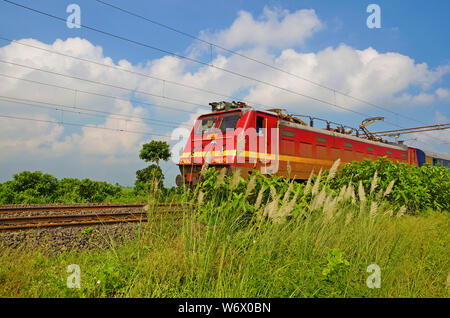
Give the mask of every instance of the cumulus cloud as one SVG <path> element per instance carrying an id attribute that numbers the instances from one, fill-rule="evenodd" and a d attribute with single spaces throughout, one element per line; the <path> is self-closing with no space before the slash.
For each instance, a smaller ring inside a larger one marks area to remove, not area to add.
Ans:
<path id="1" fill-rule="evenodd" d="M 309 9 L 298 10 L 292 13 L 287 10 L 279 9 L 273 9 L 265 7 L 262 14 L 259 18 L 255 19 L 252 14 L 246 11 L 239 11 L 237 18 L 228 29 L 212 34 L 205 32 L 201 34 L 202 37 L 219 44 L 225 48 L 232 49 L 247 47 L 251 47 L 282 48 L 301 45 L 316 32 L 323 28 L 323 24 L 316 14 L 315 10 Z"/>
<path id="2" fill-rule="evenodd" d="M 442 88 L 438 88 L 435 92 L 435 93 L 440 100 L 449 101 L 450 101 L 450 90 L 448 89 Z"/>
<path id="3" fill-rule="evenodd" d="M 423 91 L 415 95 L 407 92 L 407 90 L 414 87 L 418 88 L 429 87 L 439 81 L 446 73 L 439 69 L 432 70 L 425 64 L 417 64 L 410 57 L 397 53 L 381 53 L 372 48 L 358 50 L 343 44 L 336 48 L 330 47 L 316 53 L 303 53 L 290 49 L 283 50 L 280 56 L 273 63 L 278 67 L 322 85 L 334 88 L 339 91 L 352 96 L 375 103 L 400 105 L 405 103 L 428 104 L 434 100 L 435 95 Z M 332 91 L 306 81 L 281 73 L 267 72 L 262 78 L 279 86 L 333 103 L 344 105 L 348 108 L 356 109 L 367 106 L 338 94 L 336 101 Z M 254 99 L 258 97 L 268 102 L 303 107 L 310 105 L 311 101 L 294 94 L 290 94 L 262 84 L 253 87 L 248 97 Z"/>
<path id="4" fill-rule="evenodd" d="M 365 104 L 333 92 L 320 86 L 327 86 L 350 95 L 402 112 L 409 107 L 428 106 L 437 101 L 450 101 L 450 89 L 439 86 L 444 76 L 450 72 L 450 64 L 431 68 L 425 63 L 417 63 L 411 57 L 395 52 L 381 53 L 374 48 L 356 49 L 344 44 L 314 52 L 302 52 L 301 45 L 325 26 L 314 10 L 300 10 L 293 12 L 265 7 L 262 15 L 256 18 L 249 12 L 241 11 L 230 27 L 223 30 L 202 32 L 200 36 L 230 49 L 237 49 L 241 53 L 297 75 L 307 80 L 276 71 L 238 56 L 217 51 L 211 62 L 216 68 L 207 65 L 193 66 L 192 62 L 168 55 L 136 65 L 125 59 L 115 62 L 103 52 L 102 47 L 80 38 L 57 39 L 49 45 L 34 39 L 22 39 L 20 42 L 148 75 L 142 76 L 54 54 L 13 43 L 0 48 L 0 59 L 126 88 L 130 91 L 41 72 L 0 62 L 0 73 L 72 88 L 68 90 L 2 77 L 0 95 L 64 105 L 64 112 L 0 101 L 0 113 L 52 121 L 69 122 L 116 130 L 127 130 L 161 134 L 169 138 L 173 129 L 179 127 L 190 127 L 197 116 L 209 110 L 208 102 L 220 100 L 241 99 L 251 103 L 286 108 L 291 112 L 308 112 L 314 114 L 321 110 L 333 116 L 340 110 L 319 102 L 219 70 L 223 68 L 261 80 L 283 88 L 355 110 L 370 109 Z M 1 119 L 0 134 L 0 162 L 12 162 L 19 156 L 31 156 L 56 161 L 63 157 L 76 158 L 97 172 L 106 167 L 127 167 L 128 180 L 132 179 L 140 164 L 137 154 L 141 144 L 155 137 L 109 130 L 66 126 L 42 122 L 17 121 Z M 105 112 L 95 117 L 68 111 L 70 106 L 94 109 Z M 114 99 L 83 93 L 83 91 L 119 97 Z M 162 96 L 190 102 L 184 103 L 157 97 Z M 171 83 L 171 81 L 201 89 L 196 90 Z M 160 125 L 144 118 L 161 120 Z M 111 113 L 129 116 L 129 120 Z M 207 93 L 206 89 L 217 93 Z"/>

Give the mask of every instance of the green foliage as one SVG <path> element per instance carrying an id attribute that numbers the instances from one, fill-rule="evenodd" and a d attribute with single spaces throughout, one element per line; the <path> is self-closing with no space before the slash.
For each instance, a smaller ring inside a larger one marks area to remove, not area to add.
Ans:
<path id="1" fill-rule="evenodd" d="M 337 249 L 332 249 L 328 251 L 327 259 L 327 263 L 328 262 L 326 266 L 323 270 L 322 273 L 327 279 L 331 280 L 333 276 L 338 276 L 341 271 L 345 270 L 346 267 L 350 266 L 350 264 L 345 258 L 344 260 L 343 252 Z"/>
<path id="2" fill-rule="evenodd" d="M 20 204 L 43 203 L 56 203 L 61 202 L 74 203 L 103 202 L 109 198 L 120 197 L 123 188 L 118 185 L 112 185 L 106 182 L 94 181 L 87 179 L 82 180 L 71 178 L 64 178 L 60 180 L 49 174 L 44 174 L 39 171 L 31 172 L 26 171 L 13 175 L 13 180 L 0 184 L 0 204 Z"/>
<path id="3" fill-rule="evenodd" d="M 167 161 L 171 155 L 169 146 L 167 142 L 161 141 L 152 140 L 152 141 L 143 145 L 141 151 L 140 149 L 139 157 L 146 162 L 156 162 L 157 165 L 159 165 L 159 161 L 162 160 Z"/>
<path id="4" fill-rule="evenodd" d="M 149 217 L 148 222 L 141 224 L 134 239 L 124 239 L 125 244 L 114 244 L 112 237 L 110 248 L 92 251 L 71 251 L 52 257 L 38 251 L 27 252 L 23 249 L 0 251 L 0 297 L 236 297 L 447 297 L 449 213 L 430 213 L 426 215 L 391 215 L 392 205 L 373 194 L 367 196 L 367 201 L 338 190 L 334 180 L 316 177 L 307 186 L 281 178 L 266 177 L 255 171 L 250 179 L 221 175 L 220 171 L 208 169 L 195 189 L 163 189 L 161 198 L 175 197 L 187 208 L 181 219 L 166 217 Z M 77 263 L 82 269 L 82 287 L 78 290 L 69 290 L 65 285 L 66 265 Z M 367 266 L 377 264 L 382 270 L 382 288 L 369 289 L 366 284 Z M 293 213 L 282 222 L 272 222 L 262 214 L 270 207 L 281 210 L 292 204 Z M 377 165 L 378 177 L 377 190 L 384 190 L 389 181 Z M 368 194 L 375 169 L 367 172 L 363 182 Z M 63 179 L 68 192 L 74 179 Z M 11 184 L 14 180 L 0 186 L 0 191 L 5 192 L 5 184 Z M 87 228 L 82 235 L 89 235 Z M 89 190 L 86 196 L 93 197 Z"/>
<path id="5" fill-rule="evenodd" d="M 53 195 L 56 190 L 58 186 L 58 180 L 53 176 L 49 174 L 44 174 L 39 171 L 32 172 L 28 171 L 24 171 L 18 174 L 14 174 L 13 177 L 12 190 L 15 192 L 24 192 L 28 190 L 33 189 L 37 195 L 44 197 Z"/>
<path id="6" fill-rule="evenodd" d="M 394 163 L 386 158 L 381 158 L 376 161 L 366 159 L 360 162 L 355 161 L 344 165 L 337 173 L 337 176 L 331 180 L 329 184 L 330 188 L 338 191 L 345 185 L 351 182 L 357 190 L 360 180 L 368 194 L 374 174 L 377 172 L 379 183 L 371 198 L 375 197 L 380 188 L 385 189 L 392 180 L 395 180 L 395 185 L 392 191 L 386 198 L 394 207 L 406 206 L 410 212 L 419 211 L 425 211 L 429 209 L 450 211 L 450 171 L 441 166 L 433 166 L 426 164 L 421 167 L 413 166 L 401 162 Z"/>
<path id="7" fill-rule="evenodd" d="M 200 297 L 231 298 L 312 297 L 381 297 L 394 298 L 411 297 L 424 298 L 435 297 L 448 298 L 449 290 L 446 286 L 448 271 L 448 233 L 449 215 L 442 213 L 426 216 L 390 217 L 381 213 L 374 219 L 354 208 L 338 212 L 327 222 L 325 213 L 315 213 L 303 218 L 294 218 L 280 225 L 235 224 L 244 212 L 238 198 L 215 207 L 215 221 L 209 225 L 199 222 L 194 210 L 185 213 L 182 220 L 155 217 L 144 223 L 134 238 L 124 240 L 123 244 L 111 244 L 110 248 L 99 248 L 67 251 L 56 255 L 42 245 L 35 249 L 0 249 L 0 297 L 128 297 L 191 298 Z M 78 264 L 82 270 L 81 289 L 66 288 L 67 264 Z M 382 271 L 382 288 L 369 289 L 366 284 L 368 276 L 367 267 L 371 264 L 378 264 Z M 348 224 L 347 215 L 355 215 Z"/>
<path id="8" fill-rule="evenodd" d="M 297 192 L 302 193 L 304 186 L 302 183 L 292 182 L 288 179 L 281 177 L 263 175 L 257 170 L 252 171 L 252 175 L 247 180 L 241 177 L 237 178 L 238 182 L 236 184 L 235 176 L 225 176 L 222 183 L 219 180 L 220 171 L 213 168 L 209 168 L 204 175 L 202 183 L 199 184 L 199 190 L 205 192 L 205 201 L 209 202 L 214 201 L 218 202 L 231 198 L 244 197 L 246 194 L 245 201 L 251 206 L 254 204 L 260 191 L 263 191 L 262 202 L 266 202 L 270 196 L 270 188 L 272 187 L 276 192 L 280 194 L 280 203 L 282 202 L 283 196 L 286 192 L 292 183 L 292 188 L 290 198 Z M 249 193 L 248 190 L 250 181 L 253 175 L 254 177 L 254 187 Z"/>
<path id="9" fill-rule="evenodd" d="M 80 232 L 85 235 L 86 235 L 94 231 L 94 228 L 92 227 L 88 227 L 82 230 L 84 231 Z"/>
<path id="10" fill-rule="evenodd" d="M 159 189 L 162 189 L 163 185 L 164 176 L 160 167 L 154 164 L 153 164 L 145 168 L 137 171 L 136 173 L 135 187 L 137 191 L 140 191 L 152 189 L 156 182 Z"/>
<path id="11" fill-rule="evenodd" d="M 167 142 L 161 141 L 152 140 L 152 141 L 143 145 L 141 151 L 140 149 L 139 157 L 146 162 L 156 162 L 156 165 L 153 164 L 146 168 L 136 171 L 135 189 L 137 193 L 150 190 L 152 192 L 157 189 L 163 189 L 163 183 L 164 177 L 162 171 L 159 166 L 159 161 L 162 160 L 166 161 L 170 158 L 171 154 L 169 146 Z"/>

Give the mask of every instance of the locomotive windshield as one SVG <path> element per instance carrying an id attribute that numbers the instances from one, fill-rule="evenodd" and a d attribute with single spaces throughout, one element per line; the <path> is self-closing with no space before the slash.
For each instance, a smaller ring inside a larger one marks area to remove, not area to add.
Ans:
<path id="1" fill-rule="evenodd" d="M 198 135 L 202 135 L 212 131 L 212 127 L 213 129 L 215 125 L 217 120 L 218 115 L 213 115 L 215 116 L 210 116 L 199 119 L 197 123 L 197 126 L 195 130 L 195 134 Z"/>
<path id="2" fill-rule="evenodd" d="M 238 121 L 240 117 L 240 113 L 239 113 L 235 112 L 237 113 L 232 113 L 223 115 L 223 117 L 221 123 L 219 127 L 223 135 L 224 133 L 225 135 L 227 127 L 229 129 L 235 129 Z"/>
<path id="3" fill-rule="evenodd" d="M 231 113 L 226 113 L 222 115 L 213 115 L 201 118 L 197 122 L 195 130 L 195 135 L 202 135 L 214 132 L 216 126 L 217 120 L 220 123 L 218 128 L 224 135 L 227 129 L 235 129 L 238 121 L 240 117 L 240 112 L 233 112 Z"/>

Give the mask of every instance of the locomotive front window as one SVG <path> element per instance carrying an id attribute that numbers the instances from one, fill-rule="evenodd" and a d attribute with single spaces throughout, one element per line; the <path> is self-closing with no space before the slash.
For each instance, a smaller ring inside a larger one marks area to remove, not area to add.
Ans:
<path id="1" fill-rule="evenodd" d="M 219 127 L 222 133 L 225 134 L 227 129 L 235 129 L 238 121 L 240 118 L 240 114 L 238 113 L 235 113 L 231 114 L 224 114 L 220 125 Z"/>
<path id="2" fill-rule="evenodd" d="M 203 118 L 202 118 L 198 120 L 198 123 L 195 131 L 195 135 L 203 135 L 211 131 L 214 127 L 216 123 L 217 119 L 217 116 L 211 116 Z"/>

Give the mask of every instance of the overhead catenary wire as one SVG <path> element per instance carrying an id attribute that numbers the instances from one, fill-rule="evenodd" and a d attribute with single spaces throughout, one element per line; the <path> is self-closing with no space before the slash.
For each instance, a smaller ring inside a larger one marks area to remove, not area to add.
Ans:
<path id="1" fill-rule="evenodd" d="M 173 27 L 169 26 L 168 25 L 141 15 L 131 11 L 112 4 L 102 0 L 94 0 L 99 3 L 108 6 L 117 10 L 146 21 L 182 35 L 209 45 L 211 47 L 213 46 L 231 54 L 244 58 L 251 61 L 296 78 L 302 80 L 319 87 L 332 91 L 334 95 L 337 93 L 341 95 L 363 103 L 379 109 L 415 122 L 425 123 L 416 119 L 393 111 L 389 109 L 357 97 L 351 95 L 320 83 L 314 81 L 276 66 L 251 57 L 240 52 L 226 48 L 216 43 L 206 40 Z"/>
<path id="2" fill-rule="evenodd" d="M 0 63 L 3 63 L 21 67 L 43 72 L 64 77 L 78 80 L 109 87 L 120 89 L 131 92 L 136 93 L 147 95 L 155 97 L 163 98 L 174 101 L 181 102 L 195 106 L 206 107 L 205 105 L 192 102 L 172 98 L 156 94 L 139 91 L 130 88 L 126 88 L 112 84 L 104 83 L 97 81 L 92 80 L 70 75 L 38 68 L 27 65 L 22 64 L 0 59 Z M 369 115 L 361 113 L 365 117 L 369 116 Z M 394 124 L 392 124 L 398 127 L 402 127 Z M 81 92 L 78 88 L 76 91 Z M 356 112 L 351 110 L 349 111 Z"/>
<path id="3" fill-rule="evenodd" d="M 14 76 L 0 73 L 0 76 L 36 84 L 72 91 L 76 93 L 82 93 L 90 95 L 108 98 L 119 100 L 132 102 L 134 103 L 146 105 L 151 107 L 162 108 L 166 110 L 170 110 L 189 113 L 196 114 L 196 112 L 177 108 L 174 108 L 169 106 L 145 102 L 132 99 L 114 96 L 92 92 L 87 91 L 79 89 L 75 89 L 68 87 L 52 84 L 42 82 Z"/>
<path id="4" fill-rule="evenodd" d="M 151 121 L 154 125 L 158 125 L 170 127 L 175 127 L 183 126 L 191 128 L 191 125 L 180 123 L 152 119 L 129 115 L 98 110 L 65 105 L 34 100 L 32 100 L 0 95 L 0 100 L 3 101 L 35 107 L 43 108 L 53 110 L 59 110 L 78 114 L 82 114 L 104 118 L 110 116 L 116 116 L 120 118 L 112 117 L 108 117 L 116 120 L 128 121 L 133 122 L 142 123 L 146 121 Z M 134 120 L 129 118 L 137 118 L 142 120 Z"/>
<path id="5" fill-rule="evenodd" d="M 136 131 L 107 127 L 98 126 L 86 125 L 75 123 L 64 122 L 48 120 L 33 118 L 0 114 L 0 118 L 2 118 L 22 120 L 38 122 L 49 123 L 58 125 L 69 126 L 75 126 L 85 128 L 97 129 L 113 131 L 119 132 L 123 132 L 142 135 L 155 136 L 162 137 L 170 139 L 170 137 L 166 135 L 148 132 Z"/>
<path id="6" fill-rule="evenodd" d="M 164 49 L 118 35 L 90 26 L 81 24 L 77 25 L 77 26 L 112 37 L 131 43 L 170 55 L 192 62 L 202 65 L 211 67 L 235 76 L 239 77 L 287 92 L 296 95 L 335 107 L 347 111 L 357 114 L 364 117 L 370 117 L 369 115 L 364 113 L 353 110 L 316 97 L 311 96 L 280 86 L 246 75 L 214 65 L 186 56 Z M 49 13 L 26 6 L 17 3 L 9 0 L 3 0 L 3 1 L 28 10 L 60 21 L 66 23 L 66 19 Z"/>
<path id="7" fill-rule="evenodd" d="M 369 115 L 332 103 L 322 99 L 311 96 L 286 88 L 236 72 L 200 61 L 191 57 L 184 56 L 164 49 L 134 40 L 118 35 L 93 27 L 86 25 L 80 25 L 78 26 L 103 34 L 141 46 L 145 47 L 189 61 L 197 63 L 201 65 L 208 66 L 230 74 L 256 82 L 271 87 L 316 101 L 357 114 L 364 117 L 370 117 Z M 15 2 L 7 0 L 3 0 L 4 2 L 35 12 L 61 21 L 66 23 L 66 19 L 58 16 L 19 4 Z M 404 127 L 385 121 L 388 124 L 403 128 Z M 395 114 L 404 117 L 402 114 L 394 113 Z M 433 138 L 438 140 L 436 137 L 431 137 Z M 373 105 L 373 106 L 380 107 Z"/>
<path id="8" fill-rule="evenodd" d="M 0 59 L 0 63 L 3 63 L 12 65 L 26 68 L 47 73 L 64 77 L 78 80 L 109 87 L 116 88 L 128 91 L 135 93 L 140 93 L 146 95 L 154 96 L 171 100 L 180 101 L 185 103 L 203 107 L 207 107 L 204 105 L 172 98 L 165 96 L 144 92 L 111 84 L 105 83 L 100 82 L 79 77 L 61 73 L 42 69 L 22 64 L 4 60 Z M 22 80 L 21 78 L 0 74 L 0 76 L 12 77 L 17 79 Z M 402 128 L 404 127 L 391 123 L 387 122 L 388 124 Z M 81 90 L 77 89 L 70 89 L 76 92 L 82 92 Z M 445 142 L 438 138 L 430 136 L 430 137 L 440 141 Z M 26 80 L 32 82 L 37 82 L 30 80 Z M 51 86 L 57 86 L 52 84 L 51 84 Z M 162 108 L 166 108 L 163 105 Z M 343 125 L 349 127 L 351 126 L 345 125 Z"/>
<path id="9" fill-rule="evenodd" d="M 407 131 L 399 132 L 383 133 L 385 134 L 379 133 L 375 134 L 378 136 L 399 136 L 399 135 L 415 133 L 424 132 L 434 131 L 450 129 L 450 126 L 446 127 L 434 128 L 424 129 L 420 129 Z"/>
<path id="10" fill-rule="evenodd" d="M 104 67 L 113 69 L 148 78 L 162 82 L 165 87 L 165 83 L 167 83 L 178 86 L 214 95 L 232 99 L 240 99 L 236 96 L 233 96 L 210 90 L 189 85 L 175 81 L 162 78 L 152 75 L 144 73 L 131 70 L 113 65 L 104 64 L 93 60 L 79 57 L 60 52 L 29 44 L 18 41 L 1 36 L 0 35 L 0 39 L 6 41 L 20 45 L 29 47 L 51 53 L 89 63 Z M 267 107 L 272 107 L 271 105 L 267 105 L 247 100 L 241 99 L 240 100 L 249 104 Z"/>
<path id="11" fill-rule="evenodd" d="M 407 131 L 420 129 L 431 128 L 445 127 L 450 128 L 450 123 L 445 123 L 447 124 L 440 124 L 430 125 L 418 127 L 404 128 L 405 129 L 391 130 L 385 131 L 373 132 L 373 134 L 376 134 L 395 133 Z"/>
<path id="12" fill-rule="evenodd" d="M 38 68 L 27 65 L 22 64 L 0 59 L 0 63 L 3 63 L 17 66 L 47 73 L 64 77 L 83 81 L 95 84 L 109 87 L 123 90 L 154 97 L 161 98 L 177 102 L 188 104 L 193 106 L 200 107 L 209 108 L 202 104 L 187 101 L 169 97 L 151 93 L 123 87 L 112 84 L 100 82 L 75 76 Z"/>

